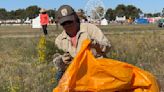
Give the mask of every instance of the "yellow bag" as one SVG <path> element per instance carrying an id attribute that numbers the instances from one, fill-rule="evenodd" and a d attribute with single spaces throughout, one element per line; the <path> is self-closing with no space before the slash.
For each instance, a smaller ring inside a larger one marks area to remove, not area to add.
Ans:
<path id="1" fill-rule="evenodd" d="M 80 92 L 78 91 L 85 92 L 113 92 L 117 91 L 122 92 L 159 92 L 159 89 L 156 80 L 154 76 L 148 72 L 129 64 L 122 62 L 116 60 L 103 58 L 101 59 L 97 59 L 94 57 L 89 49 L 89 46 L 88 46 L 90 42 L 89 40 L 85 40 L 81 48 L 81 49 L 68 68 L 64 74 L 59 82 L 58 86 L 55 88 L 54 88 L 53 92 Z"/>

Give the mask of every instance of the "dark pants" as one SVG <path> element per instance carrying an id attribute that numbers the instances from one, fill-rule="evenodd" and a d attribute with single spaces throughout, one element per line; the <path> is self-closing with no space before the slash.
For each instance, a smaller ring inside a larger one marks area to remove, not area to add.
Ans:
<path id="1" fill-rule="evenodd" d="M 57 69 L 55 76 L 56 83 L 55 84 L 55 88 L 57 86 L 59 81 L 64 73 L 64 71 L 58 71 Z"/>
<path id="2" fill-rule="evenodd" d="M 56 74 L 56 80 L 59 81 L 64 73 L 64 71 L 57 71 Z"/>
<path id="3" fill-rule="evenodd" d="M 47 31 L 47 25 L 42 25 L 42 28 L 45 36 L 46 35 L 48 34 Z"/>

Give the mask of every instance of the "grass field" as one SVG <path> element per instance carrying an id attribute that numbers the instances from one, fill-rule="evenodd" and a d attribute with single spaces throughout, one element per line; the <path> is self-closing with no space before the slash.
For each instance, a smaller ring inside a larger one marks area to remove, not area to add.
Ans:
<path id="1" fill-rule="evenodd" d="M 39 29 L 32 29 L 31 26 L 1 26 L 0 29 L 0 80 L 0 92 L 51 92 L 53 88 L 55 83 L 54 79 L 55 69 L 52 63 L 52 55 L 56 52 L 57 48 L 53 45 L 56 35 L 61 32 L 61 28 L 58 28 L 59 32 L 55 26 L 49 26 L 48 31 L 49 29 L 50 37 L 47 41 L 47 47 L 46 51 L 47 55 L 46 61 L 42 62 L 38 62 L 38 48 L 37 48 L 40 37 L 42 35 L 42 31 Z M 135 65 L 154 74 L 160 82 L 162 88 L 164 88 L 164 33 L 164 29 L 156 27 L 158 26 L 151 24 L 149 25 L 118 25 L 100 26 L 104 33 L 110 41 L 112 45 L 112 47 L 108 56 L 110 58 L 115 59 Z M 33 35 L 33 37 L 30 36 Z"/>

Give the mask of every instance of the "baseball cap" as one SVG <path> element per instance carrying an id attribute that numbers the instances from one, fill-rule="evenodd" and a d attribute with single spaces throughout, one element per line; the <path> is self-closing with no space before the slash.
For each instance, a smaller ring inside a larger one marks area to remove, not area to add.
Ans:
<path id="1" fill-rule="evenodd" d="M 67 21 L 73 21 L 74 20 L 74 16 L 75 12 L 73 8 L 71 6 L 67 5 L 63 5 L 58 9 L 57 14 L 57 18 L 59 23 L 61 24 Z"/>

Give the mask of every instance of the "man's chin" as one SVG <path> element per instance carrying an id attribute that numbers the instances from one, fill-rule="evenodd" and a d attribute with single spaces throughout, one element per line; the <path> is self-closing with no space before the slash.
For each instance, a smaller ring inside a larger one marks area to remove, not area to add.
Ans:
<path id="1" fill-rule="evenodd" d="M 73 37 L 77 35 L 75 34 L 68 34 L 68 33 L 66 34 L 70 36 L 68 37 Z"/>

